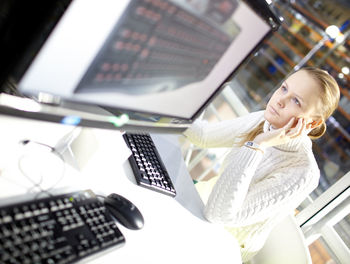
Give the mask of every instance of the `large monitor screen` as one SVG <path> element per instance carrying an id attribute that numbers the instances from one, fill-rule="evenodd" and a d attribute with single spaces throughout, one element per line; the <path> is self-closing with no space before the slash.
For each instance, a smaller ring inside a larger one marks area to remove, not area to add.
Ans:
<path id="1" fill-rule="evenodd" d="M 224 84 L 249 55 L 253 52 L 272 29 L 271 22 L 276 23 L 275 17 L 264 16 L 253 7 L 250 1 L 226 0 L 109 0 L 73 0 L 19 83 L 19 90 L 25 94 L 36 96 L 43 94 L 49 94 L 78 104 L 97 105 L 106 109 L 132 113 L 135 119 L 141 116 L 154 116 L 149 120 L 157 126 L 159 122 L 190 124 L 213 98 Z"/>

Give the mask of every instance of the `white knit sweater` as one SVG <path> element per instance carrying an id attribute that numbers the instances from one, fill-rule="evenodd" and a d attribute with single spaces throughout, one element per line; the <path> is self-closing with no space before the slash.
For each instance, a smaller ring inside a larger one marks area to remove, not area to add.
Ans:
<path id="1" fill-rule="evenodd" d="M 269 127 L 269 123 L 263 119 L 263 111 L 259 111 L 232 120 L 215 123 L 209 123 L 197 120 L 184 134 L 195 144 L 204 148 L 219 147 L 227 147 L 232 149 L 226 158 L 221 169 L 219 176 L 207 182 L 201 182 L 197 184 L 200 194 L 206 204 L 204 212 L 206 218 L 211 222 L 223 225 L 235 236 L 241 246 L 242 258 L 244 262 L 249 260 L 263 245 L 271 229 L 281 220 L 290 213 L 317 187 L 320 173 L 312 151 L 312 144 L 310 139 L 305 135 L 293 140 L 286 144 L 268 148 L 263 153 L 244 146 L 238 148 L 233 144 L 239 140 L 238 135 L 248 132 L 260 123 L 265 121 L 264 128 L 265 132 Z"/>

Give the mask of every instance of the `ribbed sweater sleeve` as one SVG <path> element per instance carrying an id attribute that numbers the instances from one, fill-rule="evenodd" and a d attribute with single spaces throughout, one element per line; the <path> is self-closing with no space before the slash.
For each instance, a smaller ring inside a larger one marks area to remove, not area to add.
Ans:
<path id="1" fill-rule="evenodd" d="M 194 144 L 198 146 L 203 148 L 224 147 L 231 147 L 237 141 L 239 134 L 249 131 L 254 127 L 258 125 L 263 119 L 263 115 L 262 111 L 258 111 L 260 112 L 255 112 L 248 115 L 236 118 L 215 123 L 209 123 L 206 121 L 202 121 L 198 120 L 188 129 L 183 134 Z"/>

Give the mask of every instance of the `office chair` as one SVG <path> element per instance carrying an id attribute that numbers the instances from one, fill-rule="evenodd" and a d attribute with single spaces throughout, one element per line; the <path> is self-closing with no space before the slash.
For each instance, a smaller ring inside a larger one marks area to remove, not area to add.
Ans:
<path id="1" fill-rule="evenodd" d="M 290 215 L 287 217 L 272 230 L 264 246 L 249 262 L 244 264 L 289 264 L 312 264 L 311 256 L 304 236 L 293 215 Z"/>

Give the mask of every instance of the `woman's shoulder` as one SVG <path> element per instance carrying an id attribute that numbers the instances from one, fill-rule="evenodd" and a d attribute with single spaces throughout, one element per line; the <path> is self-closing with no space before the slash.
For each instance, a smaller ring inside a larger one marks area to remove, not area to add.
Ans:
<path id="1" fill-rule="evenodd" d="M 312 141 L 306 135 L 305 137 L 300 143 L 299 148 L 295 151 L 286 153 L 290 159 L 291 163 L 292 161 L 296 167 L 310 167 L 312 168 L 317 167 L 318 169 L 318 165 L 312 149 Z"/>
<path id="2" fill-rule="evenodd" d="M 292 178 L 294 174 L 303 175 L 308 175 L 309 173 L 312 175 L 319 175 L 319 169 L 318 164 L 314 155 L 312 148 L 312 142 L 306 135 L 297 142 L 300 144 L 285 146 L 285 145 L 273 147 L 269 150 L 267 152 L 270 156 L 269 160 L 273 160 L 273 164 L 277 165 L 278 164 L 282 171 L 287 174 L 291 174 Z"/>
<path id="3" fill-rule="evenodd" d="M 305 182 L 312 183 L 312 185 L 317 185 L 320 176 L 320 172 L 318 164 L 312 150 L 311 139 L 309 143 L 308 140 L 299 150 L 299 151 L 287 153 L 288 157 L 288 168 L 284 168 L 288 171 L 288 174 L 290 174 L 290 178 L 294 180 L 298 178 L 300 181 Z M 299 178 L 294 176 L 299 175 Z"/>

